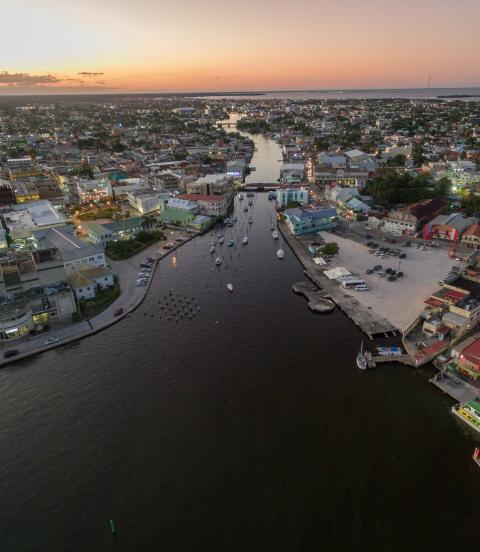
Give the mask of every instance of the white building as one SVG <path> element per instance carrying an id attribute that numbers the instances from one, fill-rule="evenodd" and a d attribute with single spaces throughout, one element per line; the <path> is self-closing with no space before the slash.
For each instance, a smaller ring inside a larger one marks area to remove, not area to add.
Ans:
<path id="1" fill-rule="evenodd" d="M 305 165 L 304 163 L 283 163 L 280 170 L 280 181 L 287 183 L 300 183 L 304 181 Z"/>
<path id="2" fill-rule="evenodd" d="M 84 204 L 99 201 L 106 201 L 112 198 L 112 187 L 110 182 L 107 178 L 103 178 L 96 180 L 81 179 L 75 176 L 71 183 L 73 199 L 77 204 Z"/>
<path id="3" fill-rule="evenodd" d="M 142 214 L 146 214 L 163 210 L 165 206 L 161 195 L 149 189 L 144 189 L 140 190 L 126 191 L 126 197 L 130 205 L 135 209 Z"/>

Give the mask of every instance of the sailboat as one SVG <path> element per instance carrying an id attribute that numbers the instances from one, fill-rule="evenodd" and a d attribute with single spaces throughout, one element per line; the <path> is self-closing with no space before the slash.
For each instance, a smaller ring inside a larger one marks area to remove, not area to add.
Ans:
<path id="1" fill-rule="evenodd" d="M 238 198 L 240 201 L 243 200 L 243 195 L 241 192 L 238 197 Z"/>
<path id="2" fill-rule="evenodd" d="M 283 238 L 281 241 L 280 247 L 277 251 L 277 256 L 279 259 L 283 259 L 285 255 L 285 253 L 282 246 L 283 246 Z"/>
<path id="3" fill-rule="evenodd" d="M 254 217 L 250 216 L 248 218 L 248 223 L 251 224 L 253 223 L 253 218 Z"/>
<path id="4" fill-rule="evenodd" d="M 213 245 L 212 244 L 210 248 L 210 252 L 212 255 L 215 251 L 215 246 Z"/>
<path id="5" fill-rule="evenodd" d="M 222 261 L 221 257 L 216 257 L 215 262 L 216 265 L 219 266 L 221 265 Z"/>
<path id="6" fill-rule="evenodd" d="M 242 241 L 243 246 L 244 245 L 248 244 L 248 236 L 245 236 Z"/>
<path id="7" fill-rule="evenodd" d="M 227 283 L 226 286 L 228 290 L 228 291 L 233 292 L 234 288 L 233 289 L 233 284 L 229 283 Z"/>
<path id="8" fill-rule="evenodd" d="M 277 230 L 274 230 L 272 234 L 273 239 L 278 240 L 279 238 L 279 234 Z"/>
<path id="9" fill-rule="evenodd" d="M 361 343 L 361 347 L 359 353 L 357 354 L 356 361 L 357 367 L 362 370 L 364 370 L 368 369 L 368 364 L 367 360 L 363 351 L 363 340 Z"/>

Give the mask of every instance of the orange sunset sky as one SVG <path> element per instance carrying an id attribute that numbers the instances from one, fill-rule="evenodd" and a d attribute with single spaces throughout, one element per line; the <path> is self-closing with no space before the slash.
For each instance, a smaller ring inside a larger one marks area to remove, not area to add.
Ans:
<path id="1" fill-rule="evenodd" d="M 400 3 L 375 0 L 262 0 L 167 0 L 0 0 L 2 20 L 0 39 L 0 94 L 63 92 L 120 92 L 221 91 L 323 88 L 370 88 L 425 87 L 431 74 L 433 87 L 480 86 L 480 37 L 477 27 L 480 20 L 480 0 L 404 0 Z"/>

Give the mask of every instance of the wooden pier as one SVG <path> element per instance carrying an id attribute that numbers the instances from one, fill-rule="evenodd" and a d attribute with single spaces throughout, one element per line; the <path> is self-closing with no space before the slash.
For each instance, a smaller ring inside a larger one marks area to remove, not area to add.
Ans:
<path id="1" fill-rule="evenodd" d="M 323 271 L 314 262 L 310 255 L 302 244 L 291 234 L 286 226 L 284 222 L 278 222 L 277 227 L 304 268 L 306 276 L 319 288 L 324 291 L 324 296 L 327 296 L 371 339 L 375 337 L 386 337 L 395 336 L 399 330 L 392 325 L 388 320 L 380 316 L 361 303 L 346 290 L 324 276 Z"/>

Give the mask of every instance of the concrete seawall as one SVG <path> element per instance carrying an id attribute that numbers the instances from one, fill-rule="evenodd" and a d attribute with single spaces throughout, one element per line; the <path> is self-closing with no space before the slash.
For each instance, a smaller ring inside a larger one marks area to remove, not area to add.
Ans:
<path id="1" fill-rule="evenodd" d="M 349 294 L 349 291 L 342 288 L 324 276 L 322 270 L 315 263 L 303 245 L 290 233 L 288 228 L 284 222 L 277 222 L 278 229 L 281 233 L 293 252 L 304 268 L 306 276 L 328 295 L 328 297 L 371 339 L 377 336 L 386 337 L 397 334 L 398 330 L 389 321 L 370 310 Z"/>
<path id="2" fill-rule="evenodd" d="M 179 248 L 187 243 L 199 234 L 193 234 L 180 243 L 178 243 L 171 249 L 167 251 L 159 258 L 155 260 L 147 285 L 139 297 L 133 304 L 128 306 L 121 315 L 116 316 L 112 313 L 119 307 L 118 303 L 122 301 L 122 294 L 110 305 L 105 309 L 111 311 L 111 316 L 97 325 L 95 325 L 95 319 L 105 316 L 105 311 L 93 318 L 80 322 L 76 325 L 71 327 L 72 333 L 71 335 L 62 339 L 58 342 L 50 345 L 43 345 L 31 350 L 19 354 L 7 359 L 0 359 L 0 368 L 12 363 L 25 359 L 52 349 L 67 345 L 98 333 L 119 322 L 138 308 L 144 301 L 150 289 L 157 266 L 161 261 L 169 256 Z M 15 348 L 15 342 L 12 342 L 12 348 Z"/>

